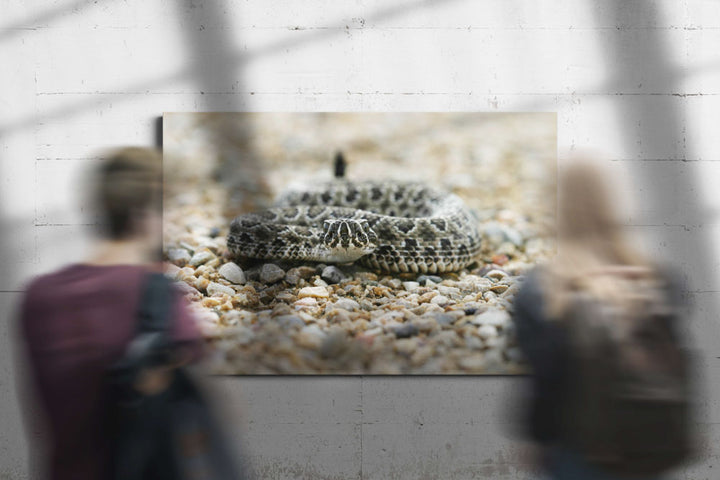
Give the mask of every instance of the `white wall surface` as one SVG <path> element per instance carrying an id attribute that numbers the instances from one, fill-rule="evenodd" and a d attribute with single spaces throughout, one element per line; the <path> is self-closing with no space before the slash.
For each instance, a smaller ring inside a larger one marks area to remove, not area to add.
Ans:
<path id="1" fill-rule="evenodd" d="M 84 203 L 75 185 L 100 149 L 124 144 L 154 144 L 154 119 L 165 111 L 557 111 L 560 163 L 579 148 L 599 151 L 633 186 L 636 207 L 626 220 L 633 230 L 648 236 L 647 250 L 680 266 L 696 311 L 687 328 L 700 348 L 701 378 L 705 379 L 702 425 L 712 440 L 701 461 L 677 472 L 677 479 L 717 479 L 720 431 L 719 332 L 716 315 L 720 299 L 720 144 L 717 140 L 720 104 L 720 1 L 703 1 L 494 1 L 246 0 L 4 0 L 0 19 L 0 310 L 3 314 L 0 354 L 0 478 L 26 479 L 30 470 L 13 380 L 9 324 L 27 278 L 82 257 L 92 228 L 77 211 Z M 523 380 L 509 377 L 417 378 L 349 377 L 307 378 L 257 377 L 214 380 L 232 411 L 240 414 L 238 439 L 259 478 L 368 479 L 464 478 L 525 479 L 534 475 L 522 447 L 508 432 L 504 406 Z"/>

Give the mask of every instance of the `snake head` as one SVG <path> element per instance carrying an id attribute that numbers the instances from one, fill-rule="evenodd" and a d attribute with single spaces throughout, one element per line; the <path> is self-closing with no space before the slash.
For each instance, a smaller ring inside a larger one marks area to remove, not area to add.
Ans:
<path id="1" fill-rule="evenodd" d="M 342 263 L 355 261 L 362 256 L 372 252 L 377 246 L 377 236 L 365 219 L 352 219 L 344 218 L 342 219 L 329 219 L 324 221 L 322 238 L 324 247 L 330 252 L 328 260 Z"/>

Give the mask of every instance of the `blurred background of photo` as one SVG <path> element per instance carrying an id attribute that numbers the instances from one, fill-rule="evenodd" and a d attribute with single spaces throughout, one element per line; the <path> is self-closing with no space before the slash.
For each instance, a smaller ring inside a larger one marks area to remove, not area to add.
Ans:
<path id="1" fill-rule="evenodd" d="M 515 374 L 527 371 L 516 343 L 511 305 L 522 275 L 554 254 L 556 230 L 557 118 L 554 113 L 331 113 L 185 113 L 166 113 L 163 117 L 164 175 L 164 254 L 171 264 L 167 273 L 183 283 L 214 353 L 212 371 L 225 374 Z M 323 266 L 321 262 L 284 262 L 279 258 L 250 262 L 234 258 L 225 245 L 230 223 L 237 214 L 263 210 L 282 194 L 332 182 L 338 155 L 344 164 L 344 182 L 418 183 L 458 195 L 478 221 L 481 249 L 471 265 L 448 274 L 390 274 L 356 265 Z M 319 290 L 317 299 L 304 297 L 304 287 Z M 272 267 L 272 279 L 261 272 Z"/>

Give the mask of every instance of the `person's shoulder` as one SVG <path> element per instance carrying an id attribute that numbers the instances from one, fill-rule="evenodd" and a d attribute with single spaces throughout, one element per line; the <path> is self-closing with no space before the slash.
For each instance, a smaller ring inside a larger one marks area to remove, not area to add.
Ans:
<path id="1" fill-rule="evenodd" d="M 73 264 L 57 269 L 53 271 L 31 277 L 27 282 L 24 287 L 25 296 L 36 296 L 58 284 L 61 284 L 68 273 L 74 269 L 76 265 Z"/>

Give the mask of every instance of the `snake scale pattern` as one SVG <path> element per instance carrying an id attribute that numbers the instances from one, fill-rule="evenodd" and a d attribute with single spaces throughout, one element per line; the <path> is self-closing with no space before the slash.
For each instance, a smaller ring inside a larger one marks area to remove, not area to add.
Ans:
<path id="1" fill-rule="evenodd" d="M 380 182 L 354 182 L 338 180 L 306 190 L 288 192 L 279 199 L 276 207 L 260 212 L 240 215 L 232 221 L 227 241 L 230 252 L 239 257 L 332 263 L 357 262 L 371 269 L 388 272 L 440 273 L 459 270 L 473 262 L 480 248 L 480 239 L 475 217 L 458 196 L 416 183 Z"/>

